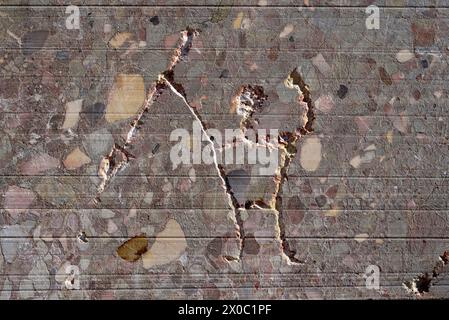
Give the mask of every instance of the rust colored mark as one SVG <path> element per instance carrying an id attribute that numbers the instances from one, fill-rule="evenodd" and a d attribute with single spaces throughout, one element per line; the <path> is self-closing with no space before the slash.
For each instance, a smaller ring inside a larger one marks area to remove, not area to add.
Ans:
<path id="1" fill-rule="evenodd" d="M 141 256 L 143 254 L 147 251 L 148 244 L 148 240 L 145 236 L 145 234 L 141 234 L 132 238 L 128 240 L 120 246 L 117 250 L 117 254 L 123 259 L 130 262 L 134 262 L 138 260 Z"/>

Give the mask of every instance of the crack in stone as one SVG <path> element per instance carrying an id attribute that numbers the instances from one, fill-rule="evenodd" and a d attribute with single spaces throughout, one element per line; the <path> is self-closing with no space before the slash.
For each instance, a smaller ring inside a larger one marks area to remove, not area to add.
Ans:
<path id="1" fill-rule="evenodd" d="M 449 264 L 449 251 L 445 251 L 439 258 L 433 269 L 431 274 L 426 272 L 415 278 L 409 281 L 403 283 L 404 288 L 410 293 L 417 294 L 415 295 L 421 296 L 422 294 L 429 293 L 431 287 L 443 270 L 446 265 Z"/>
<path id="2" fill-rule="evenodd" d="M 254 112 L 261 112 L 263 109 L 263 105 L 268 97 L 264 92 L 263 86 L 247 84 L 240 87 L 237 93 L 232 100 L 231 107 L 231 112 L 234 112 L 242 116 L 240 123 L 240 128 L 241 134 L 239 142 L 246 144 L 250 147 L 266 147 L 269 149 L 278 149 L 278 147 L 269 142 L 269 136 L 260 138 L 257 133 L 255 136 L 255 142 L 246 137 L 248 130 L 256 130 L 258 125 L 259 125 L 258 120 L 253 118 Z M 239 256 L 241 261 L 245 248 L 246 237 L 242 218 L 241 211 L 245 209 L 258 209 L 260 210 L 271 209 L 269 205 L 262 200 L 249 200 L 244 203 L 244 209 L 241 206 L 235 198 L 236 205 L 235 206 L 235 218 L 240 230 L 240 239 L 241 243 Z M 225 145 L 222 149 L 232 147 L 238 142 L 236 141 L 228 145 Z M 232 189 L 226 176 L 227 187 L 232 194 Z M 226 257 L 225 259 L 229 261 Z"/>
<path id="3" fill-rule="evenodd" d="M 282 246 L 283 253 L 288 257 L 289 261 L 296 264 L 301 262 L 295 257 L 296 251 L 290 248 L 288 240 L 286 239 L 285 224 L 282 208 L 282 198 L 281 194 L 283 189 L 284 182 L 288 179 L 287 176 L 288 168 L 295 154 L 289 154 L 286 150 L 282 153 L 281 160 L 281 165 L 278 169 L 276 173 L 276 188 L 273 197 L 271 207 L 276 211 L 277 225 L 279 232 L 279 236 Z"/>
<path id="4" fill-rule="evenodd" d="M 279 136 L 281 145 L 284 150 L 281 154 L 281 162 L 275 174 L 276 184 L 274 195 L 270 204 L 271 208 L 275 210 L 277 215 L 277 226 L 279 230 L 279 236 L 282 246 L 283 254 L 289 259 L 290 263 L 299 264 L 300 260 L 295 257 L 296 251 L 291 248 L 287 239 L 286 234 L 285 221 L 282 209 L 282 195 L 283 185 L 288 179 L 288 169 L 297 152 L 295 144 L 300 138 L 300 137 L 313 131 L 313 122 L 315 118 L 310 92 L 308 86 L 304 81 L 296 67 L 289 75 L 286 80 L 285 83 L 287 87 L 297 90 L 298 94 L 298 103 L 307 103 L 307 111 L 305 125 L 296 129 L 295 133 L 289 132 L 281 132 Z"/>
<path id="5" fill-rule="evenodd" d="M 282 255 L 283 253 L 291 264 L 299 264 L 300 262 L 295 256 L 297 252 L 291 249 L 286 237 L 285 230 L 285 224 L 282 209 L 282 188 L 284 183 L 287 179 L 288 168 L 296 153 L 296 143 L 300 137 L 313 131 L 313 123 L 315 116 L 309 89 L 296 67 L 288 76 L 285 82 L 285 86 L 298 91 L 298 104 L 305 104 L 307 112 L 304 117 L 305 123 L 303 126 L 296 128 L 295 132 L 280 132 L 278 139 L 279 145 L 278 149 L 281 149 L 281 162 L 275 173 L 275 178 L 276 184 L 274 193 L 271 202 L 267 204 L 261 200 L 248 200 L 245 204 L 245 209 L 271 210 L 275 212 L 277 224 L 277 235 L 282 247 Z M 250 129 L 254 129 L 258 124 L 258 120 L 253 118 L 254 113 L 262 110 L 267 97 L 264 93 L 263 87 L 255 85 L 244 85 L 239 90 L 232 100 L 231 111 L 243 116 L 239 126 L 243 134 L 242 142 L 259 146 L 259 142 L 254 143 L 245 137 L 245 132 Z M 245 237 L 243 235 L 242 244 L 242 248 L 244 245 Z M 267 142 L 265 145 L 272 148 Z M 260 140 L 264 141 L 266 139 L 256 139 Z"/>
<path id="6" fill-rule="evenodd" d="M 303 102 L 307 104 L 307 113 L 306 117 L 307 119 L 306 124 L 302 127 L 297 129 L 300 131 L 301 135 L 305 135 L 313 131 L 313 123 L 316 117 L 315 116 L 312 100 L 309 88 L 310 87 L 306 84 L 301 75 L 296 68 L 289 74 L 285 82 L 288 87 L 293 88 L 297 90 L 299 95 L 299 103 Z"/>
<path id="7" fill-rule="evenodd" d="M 166 88 L 166 84 L 160 80 L 160 75 L 159 78 L 152 86 L 148 94 L 142 109 L 133 121 L 124 141 L 123 146 L 115 143 L 109 154 L 102 159 L 99 166 L 98 175 L 101 179 L 101 183 L 97 189 L 97 194 L 94 202 L 100 202 L 100 196 L 107 186 L 110 181 L 115 177 L 117 173 L 125 168 L 128 164 L 130 159 L 134 158 L 127 149 L 129 149 L 132 145 L 132 141 L 137 131 L 142 123 L 144 116 L 149 110 L 151 106 L 160 96 Z M 180 42 L 171 59 L 168 69 L 162 73 L 166 75 L 173 74 L 175 66 L 181 61 L 185 61 L 192 46 L 193 38 L 199 34 L 199 31 L 188 27 L 181 32 Z"/>
<path id="8" fill-rule="evenodd" d="M 240 251 L 239 258 L 233 257 L 232 259 L 224 258 L 229 261 L 236 260 L 240 260 L 244 249 L 244 240 L 245 236 L 244 232 L 243 223 L 240 212 L 240 206 L 232 191 L 228 178 L 222 165 L 219 164 L 216 148 L 212 139 L 208 134 L 206 126 L 202 120 L 201 116 L 193 106 L 191 106 L 186 97 L 185 90 L 181 84 L 174 82 L 174 74 L 172 72 L 168 74 L 160 74 L 160 80 L 164 82 L 172 92 L 182 99 L 184 103 L 200 125 L 201 130 L 211 147 L 213 155 L 213 161 L 219 177 L 222 181 L 222 185 L 228 198 L 228 203 L 234 213 L 235 225 L 238 231 L 237 236 L 240 244 L 239 253 Z"/>
<path id="9" fill-rule="evenodd" d="M 237 235 L 239 242 L 239 257 L 223 257 L 228 261 L 241 261 L 244 250 L 245 240 L 245 233 L 243 220 L 241 214 L 241 207 L 233 192 L 224 168 L 217 159 L 217 150 L 227 146 L 216 147 L 212 138 L 208 135 L 206 126 L 197 110 L 188 102 L 185 91 L 182 85 L 174 81 L 174 70 L 179 61 L 185 61 L 192 46 L 193 38 L 199 34 L 198 30 L 187 28 L 181 34 L 180 43 L 171 60 L 168 69 L 161 73 L 149 92 L 142 110 L 131 123 L 131 127 L 122 146 L 115 143 L 109 154 L 102 159 L 100 163 L 98 174 L 102 180 L 97 190 L 97 196 L 94 201 L 99 203 L 101 194 L 118 172 L 126 167 L 131 159 L 135 158 L 128 150 L 132 145 L 133 139 L 151 105 L 157 100 L 165 89 L 169 89 L 181 99 L 198 122 L 204 135 L 211 147 L 213 155 L 213 161 L 219 177 L 222 181 L 222 185 L 228 198 L 228 203 L 234 213 L 234 223 L 237 230 Z M 281 195 L 283 184 L 287 179 L 288 168 L 296 152 L 295 144 L 300 137 L 313 131 L 312 124 L 315 117 L 308 87 L 296 68 L 289 75 L 285 82 L 287 86 L 298 91 L 299 103 L 307 103 L 307 122 L 303 127 L 297 128 L 295 132 L 281 132 L 278 138 L 282 149 L 281 163 L 275 173 L 276 184 L 275 191 L 270 204 L 258 201 L 250 201 L 245 203 L 245 209 L 275 210 L 279 233 L 278 237 L 282 245 L 282 251 L 288 258 L 291 263 L 300 263 L 295 257 L 296 252 L 290 248 L 285 233 L 285 226 L 282 211 L 282 199 Z M 273 148 L 271 144 L 262 139 L 265 143 L 253 142 L 246 138 L 244 134 L 246 130 L 253 129 L 259 123 L 252 117 L 255 112 L 261 110 L 263 104 L 267 98 L 261 86 L 243 85 L 233 102 L 233 107 L 238 114 L 242 115 L 240 126 L 242 133 L 242 139 L 244 143 L 258 146 L 263 145 Z"/>
<path id="10" fill-rule="evenodd" d="M 104 157 L 100 163 L 98 174 L 102 180 L 97 190 L 96 202 L 100 202 L 100 196 L 108 184 L 115 176 L 119 171 L 124 169 L 128 164 L 130 159 L 135 158 L 127 150 L 132 144 L 132 139 L 142 123 L 142 119 L 144 115 L 165 89 L 169 89 L 175 94 L 182 99 L 185 104 L 189 109 L 196 120 L 200 123 L 201 129 L 208 141 L 211 145 L 213 154 L 214 164 L 228 198 L 228 202 L 234 213 L 235 219 L 234 223 L 238 232 L 237 234 L 240 244 L 240 253 L 239 258 L 233 257 L 226 260 L 240 260 L 243 249 L 243 240 L 244 236 L 243 223 L 239 210 L 239 205 L 232 191 L 224 169 L 218 162 L 216 149 L 213 141 L 207 133 L 205 125 L 195 108 L 191 106 L 187 100 L 185 91 L 182 85 L 174 81 L 174 69 L 179 62 L 186 60 L 192 46 L 193 38 L 199 34 L 199 30 L 187 28 L 181 34 L 181 42 L 171 60 L 168 69 L 161 73 L 149 93 L 141 112 L 137 116 L 131 124 L 131 128 L 128 133 L 123 146 L 115 144 L 108 155 Z"/>

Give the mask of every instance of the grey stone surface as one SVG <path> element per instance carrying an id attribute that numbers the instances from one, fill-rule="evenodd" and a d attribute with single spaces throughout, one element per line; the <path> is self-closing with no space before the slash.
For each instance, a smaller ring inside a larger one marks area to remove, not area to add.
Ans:
<path id="1" fill-rule="evenodd" d="M 0 234 L 0 299 L 9 299 L 367 299 L 407 299 L 448 298 L 449 205 L 448 88 L 449 4 L 445 1 L 392 0 L 378 1 L 380 29 L 367 29 L 365 8 L 374 1 L 306 0 L 206 0 L 202 1 L 74 0 L 69 3 L 80 7 L 80 29 L 67 29 L 65 7 L 59 0 L 3 0 L 0 6 Z M 174 129 L 185 129 L 191 133 L 198 117 L 205 129 L 236 129 L 245 134 L 249 127 L 279 129 L 285 144 L 279 147 L 279 164 L 273 173 L 259 174 L 260 164 L 224 164 L 217 169 L 214 163 L 173 165 L 169 154 L 176 142 L 169 139 Z M 380 289 L 367 289 L 365 271 L 372 265 L 380 267 Z M 69 289 L 73 276 L 65 267 L 72 266 L 80 289 Z M 136 261 L 128 261 L 120 248 L 125 242 Z M 248 86 L 263 88 L 263 94 L 244 95 Z M 260 108 L 255 101 L 267 96 Z"/>

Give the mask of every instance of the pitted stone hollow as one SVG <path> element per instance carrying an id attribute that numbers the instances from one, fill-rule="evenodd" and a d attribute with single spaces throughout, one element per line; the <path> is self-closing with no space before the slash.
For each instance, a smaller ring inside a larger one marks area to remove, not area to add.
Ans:
<path id="1" fill-rule="evenodd" d="M 268 97 L 264 92 L 263 87 L 258 85 L 252 85 L 248 84 L 241 87 L 235 97 L 231 108 L 235 110 L 236 113 L 242 116 L 241 127 L 242 130 L 247 129 L 254 129 L 256 124 L 258 123 L 258 119 L 253 119 L 253 115 L 257 112 L 260 113 L 263 109 L 264 104 Z"/>
<path id="2" fill-rule="evenodd" d="M 418 295 L 423 295 L 421 294 L 429 293 L 432 286 L 434 282 L 443 271 L 444 267 L 449 264 L 449 251 L 445 251 L 439 258 L 433 269 L 431 273 L 426 272 L 422 274 L 410 281 L 404 282 L 403 285 L 408 292 Z"/>

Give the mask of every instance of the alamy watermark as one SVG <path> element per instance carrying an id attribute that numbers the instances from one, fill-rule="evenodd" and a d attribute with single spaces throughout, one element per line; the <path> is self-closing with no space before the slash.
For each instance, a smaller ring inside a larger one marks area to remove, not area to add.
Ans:
<path id="1" fill-rule="evenodd" d="M 278 148 L 279 144 L 279 131 L 276 129 L 259 129 L 255 130 L 249 129 L 243 134 L 241 129 L 224 129 L 224 138 L 222 132 L 217 129 L 210 128 L 206 130 L 207 137 L 201 128 L 201 124 L 197 121 L 193 121 L 192 134 L 187 130 L 183 128 L 178 128 L 171 132 L 170 137 L 171 142 L 178 142 L 171 148 L 170 155 L 170 159 L 175 170 L 180 164 L 190 165 L 195 164 L 235 164 L 260 164 L 259 171 L 260 175 L 266 175 L 273 174 L 278 166 L 279 158 Z M 209 142 L 213 142 L 214 146 Z"/>
<path id="2" fill-rule="evenodd" d="M 74 5 L 71 5 L 66 7 L 65 13 L 70 15 L 66 18 L 65 25 L 68 30 L 79 30 L 80 28 L 80 12 L 79 7 Z"/>
<path id="3" fill-rule="evenodd" d="M 379 7 L 378 7 L 374 5 L 370 5 L 365 9 L 365 13 L 369 15 L 366 19 L 365 21 L 365 25 L 368 30 L 373 30 L 371 29 L 379 30 L 380 28 L 380 12 Z"/>
<path id="4" fill-rule="evenodd" d="M 80 270 L 78 266 L 72 265 L 67 265 L 65 269 L 65 273 L 67 274 L 67 278 L 64 282 L 66 289 L 71 290 L 79 290 L 80 288 Z"/>
<path id="5" fill-rule="evenodd" d="M 366 268 L 364 276 L 365 280 L 365 287 L 368 289 L 375 290 L 379 290 L 380 288 L 380 268 L 376 265 L 370 265 Z"/>

